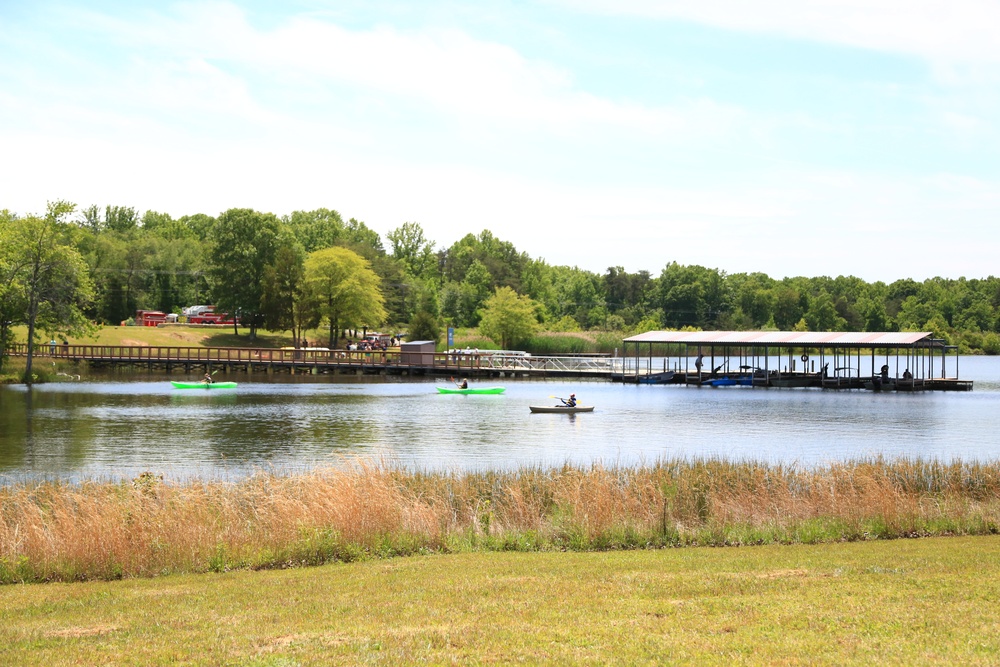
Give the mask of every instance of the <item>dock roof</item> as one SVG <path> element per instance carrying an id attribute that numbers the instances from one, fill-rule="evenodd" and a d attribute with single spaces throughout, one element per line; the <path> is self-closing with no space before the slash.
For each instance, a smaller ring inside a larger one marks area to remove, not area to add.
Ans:
<path id="1" fill-rule="evenodd" d="M 627 343 L 675 343 L 693 345 L 719 346 L 724 345 L 796 347 L 836 347 L 877 348 L 942 346 L 944 342 L 933 338 L 931 332 L 812 332 L 778 331 L 650 331 L 623 339 Z"/>

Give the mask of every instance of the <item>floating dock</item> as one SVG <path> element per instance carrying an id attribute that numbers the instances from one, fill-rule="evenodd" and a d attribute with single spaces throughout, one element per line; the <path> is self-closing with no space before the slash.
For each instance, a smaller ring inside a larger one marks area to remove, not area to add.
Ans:
<path id="1" fill-rule="evenodd" d="M 624 339 L 622 382 L 673 384 L 720 387 L 739 386 L 780 388 L 809 387 L 833 389 L 864 389 L 874 391 L 971 391 L 974 383 L 959 379 L 957 349 L 927 332 L 819 332 L 704 331 L 700 332 L 652 331 Z"/>

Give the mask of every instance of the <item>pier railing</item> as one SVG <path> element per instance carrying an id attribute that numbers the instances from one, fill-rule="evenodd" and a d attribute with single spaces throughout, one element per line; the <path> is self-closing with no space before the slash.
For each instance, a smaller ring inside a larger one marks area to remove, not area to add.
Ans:
<path id="1" fill-rule="evenodd" d="M 464 370 L 475 371 L 520 372 L 532 374 L 551 372 L 576 373 L 583 375 L 595 375 L 621 373 L 622 359 L 599 356 L 537 356 L 525 354 L 494 354 L 489 351 L 440 353 L 408 352 L 398 350 L 378 351 L 354 351 L 317 348 L 265 348 L 98 345 L 63 344 L 35 346 L 34 355 L 40 358 L 66 359 L 96 363 L 222 365 L 227 364 L 301 366 L 322 366 L 419 368 L 459 373 Z M 15 356 L 24 356 L 28 353 L 26 344 L 16 344 L 10 352 Z"/>

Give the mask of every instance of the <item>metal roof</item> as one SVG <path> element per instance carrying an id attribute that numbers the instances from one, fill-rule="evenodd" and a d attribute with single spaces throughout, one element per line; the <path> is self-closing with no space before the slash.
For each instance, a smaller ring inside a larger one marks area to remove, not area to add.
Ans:
<path id="1" fill-rule="evenodd" d="M 902 347 L 929 346 L 935 343 L 931 332 L 800 332 L 778 331 L 651 331 L 624 339 L 628 343 L 675 343 L 712 346 L 729 345 L 800 347 Z"/>

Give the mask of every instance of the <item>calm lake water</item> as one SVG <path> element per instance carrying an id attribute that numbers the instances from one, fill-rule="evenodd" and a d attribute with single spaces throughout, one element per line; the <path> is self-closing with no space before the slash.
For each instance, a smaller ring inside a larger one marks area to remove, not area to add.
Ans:
<path id="1" fill-rule="evenodd" d="M 437 395 L 434 382 L 378 377 L 255 378 L 235 374 L 236 390 L 174 390 L 166 377 L 142 375 L 40 385 L 30 391 L 18 386 L 0 387 L 0 484 L 40 477 L 74 480 L 133 477 L 146 470 L 172 478 L 237 479 L 259 468 L 293 473 L 320 465 L 339 465 L 353 457 L 376 458 L 423 470 L 511 469 L 522 466 L 596 462 L 630 464 L 673 458 L 716 457 L 809 465 L 876 455 L 987 461 L 999 458 L 1000 357 L 962 357 L 960 375 L 977 383 L 973 392 L 880 393 L 807 389 L 700 388 L 500 379 L 481 384 L 506 386 L 503 396 Z M 551 396 L 565 396 L 575 391 L 583 405 L 596 405 L 595 413 L 572 416 L 529 414 L 529 406 L 557 403 Z"/>

